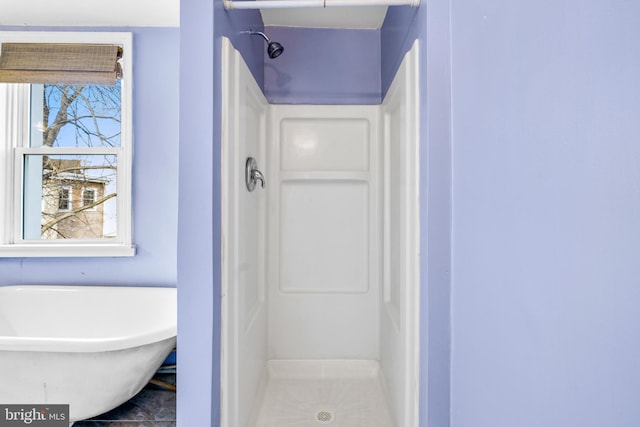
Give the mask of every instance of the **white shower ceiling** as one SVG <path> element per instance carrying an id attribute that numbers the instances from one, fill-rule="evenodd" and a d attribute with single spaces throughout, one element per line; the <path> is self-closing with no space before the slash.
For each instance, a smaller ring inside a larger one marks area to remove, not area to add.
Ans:
<path id="1" fill-rule="evenodd" d="M 311 8 L 271 9 L 260 10 L 262 15 L 265 26 L 285 26 L 296 27 L 329 28 L 370 29 L 379 29 L 382 25 L 387 10 L 387 6 L 368 6 L 366 7 L 345 7 Z"/>

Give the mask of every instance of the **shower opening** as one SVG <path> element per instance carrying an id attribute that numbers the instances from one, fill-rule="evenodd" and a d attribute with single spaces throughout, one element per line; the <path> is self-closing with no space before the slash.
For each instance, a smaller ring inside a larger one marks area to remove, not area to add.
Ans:
<path id="1" fill-rule="evenodd" d="M 419 294 L 418 229 L 418 137 L 417 42 L 406 55 L 381 105 L 269 105 L 243 60 L 227 38 L 222 41 L 223 82 L 222 176 L 222 286 L 221 427 L 319 426 L 418 427 L 418 357 Z M 256 159 L 252 167 L 259 168 L 261 184 L 249 192 L 246 186 L 248 158 Z"/>

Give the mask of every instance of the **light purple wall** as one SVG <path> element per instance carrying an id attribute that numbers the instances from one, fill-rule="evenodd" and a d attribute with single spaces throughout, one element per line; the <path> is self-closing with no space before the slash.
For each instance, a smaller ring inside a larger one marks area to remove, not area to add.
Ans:
<path id="1" fill-rule="evenodd" d="M 424 317 L 421 326 L 421 348 L 423 356 L 421 426 L 436 427 L 448 427 L 450 423 L 450 367 L 451 329 L 450 325 L 451 265 L 451 226 L 452 192 L 451 178 L 452 170 L 451 110 L 450 19 L 451 0 L 429 0 L 418 10 L 419 38 L 421 45 L 420 78 L 421 154 L 420 164 L 421 170 L 421 281 L 423 292 L 421 296 L 421 312 Z"/>
<path id="2" fill-rule="evenodd" d="M 218 229 L 215 224 L 216 204 L 214 198 L 218 191 L 214 184 L 214 176 L 216 149 L 214 145 L 213 82 L 214 51 L 213 18 L 213 1 L 181 1 L 180 74 L 180 140 L 178 258 L 178 331 L 177 344 L 179 348 L 177 384 L 177 424 L 181 426 L 198 425 L 205 427 L 213 426 L 212 421 L 215 403 L 212 394 L 215 380 L 213 376 L 214 362 L 214 297 L 218 288 L 214 284 L 219 256 L 213 235 Z"/>
<path id="3" fill-rule="evenodd" d="M 453 133 L 453 164 L 452 427 L 495 427 L 640 426 L 640 308 L 640 77 L 640 2 L 615 0 L 514 2 L 501 0 L 458 0 L 452 7 Z"/>
<path id="4" fill-rule="evenodd" d="M 134 155 L 133 178 L 134 239 L 137 248 L 137 256 L 129 258 L 0 258 L 0 285 L 23 284 L 102 284 L 117 285 L 124 284 L 176 286 L 176 258 L 178 178 L 178 62 L 172 59 L 179 57 L 179 30 L 175 28 L 88 28 L 0 27 L 0 30 L 20 31 L 24 30 L 71 31 L 129 31 L 133 33 L 134 47 Z"/>
<path id="5" fill-rule="evenodd" d="M 266 33 L 271 40 L 280 42 L 285 48 L 284 52 L 279 58 L 269 59 L 266 53 L 266 43 L 261 40 L 264 59 L 264 93 L 271 104 L 379 104 L 381 100 L 380 65 L 380 33 L 376 30 L 353 30 L 281 27 L 267 27 Z"/>
<path id="6" fill-rule="evenodd" d="M 381 89 L 383 98 L 392 82 L 403 59 L 408 50 L 412 47 L 413 43 L 418 37 L 419 30 L 425 26 L 421 23 L 425 16 L 419 12 L 429 6 L 424 5 L 420 8 L 408 6 L 389 7 L 382 26 L 380 30 L 381 72 Z"/>
<path id="7" fill-rule="evenodd" d="M 258 82 L 262 82 L 262 48 L 252 37 L 240 33 L 246 29 L 262 29 L 259 11 L 239 11 L 227 12 L 223 9 L 221 0 L 192 0 L 181 2 L 180 71 L 180 147 L 178 251 L 178 334 L 179 360 L 177 414 L 179 427 L 197 426 L 201 427 L 218 426 L 220 417 L 220 250 L 221 244 L 220 223 L 220 140 L 221 124 L 220 39 L 223 34 L 229 37 L 236 48 L 242 52 Z"/>

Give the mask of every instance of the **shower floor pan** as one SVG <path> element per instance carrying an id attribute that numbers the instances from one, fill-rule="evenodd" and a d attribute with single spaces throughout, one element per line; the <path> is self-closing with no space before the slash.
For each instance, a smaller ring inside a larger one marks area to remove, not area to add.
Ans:
<path id="1" fill-rule="evenodd" d="M 323 425 L 334 427 L 394 427 L 391 419 L 378 363 L 374 361 L 293 361 L 271 360 L 268 366 L 268 379 L 255 424 L 256 427 L 316 427 Z"/>

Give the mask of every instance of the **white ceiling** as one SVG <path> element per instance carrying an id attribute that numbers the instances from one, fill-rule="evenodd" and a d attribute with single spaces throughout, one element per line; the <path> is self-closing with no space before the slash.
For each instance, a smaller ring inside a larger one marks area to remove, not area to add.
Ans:
<path id="1" fill-rule="evenodd" d="M 91 26 L 146 26 L 179 27 L 179 0 L 54 0 L 0 0 L 0 25 L 12 25 Z"/>
<path id="2" fill-rule="evenodd" d="M 180 25 L 179 18 L 180 0 L 31 0 L 0 0 L 0 25 L 63 26 L 133 26 L 176 27 Z M 262 14 L 265 26 L 292 26 L 296 27 L 374 29 L 380 28 L 386 12 L 386 7 L 336 7 L 334 8 L 300 8 L 263 10 Z"/>
<path id="3" fill-rule="evenodd" d="M 265 26 L 285 26 L 296 27 L 329 28 L 372 29 L 379 29 L 382 25 L 387 10 L 387 6 L 376 6 L 374 7 L 344 7 L 320 8 L 265 9 L 260 11 L 262 15 Z"/>

